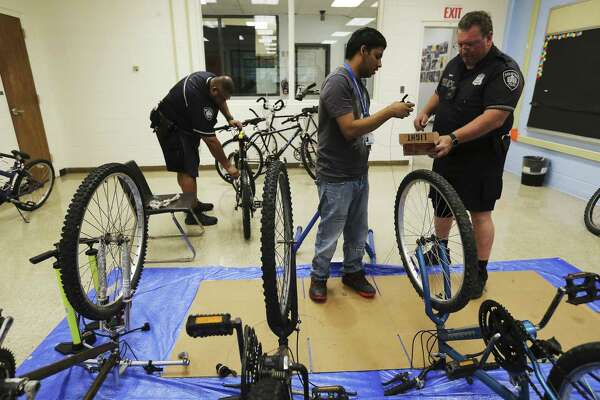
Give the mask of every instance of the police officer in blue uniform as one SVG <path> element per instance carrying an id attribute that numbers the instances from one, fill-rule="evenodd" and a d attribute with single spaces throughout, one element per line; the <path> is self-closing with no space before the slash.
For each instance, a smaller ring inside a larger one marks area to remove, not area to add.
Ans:
<path id="1" fill-rule="evenodd" d="M 196 179 L 198 175 L 199 157 L 198 147 L 202 138 L 210 152 L 223 167 L 229 175 L 235 178 L 239 176 L 239 172 L 229 161 L 225 155 L 221 145 L 214 132 L 218 112 L 221 111 L 231 126 L 242 128 L 242 124 L 233 118 L 229 110 L 226 102 L 231 96 L 234 90 L 233 80 L 228 76 L 217 76 L 209 72 L 195 72 L 179 81 L 152 112 L 151 117 L 152 127 L 156 133 L 162 149 L 168 171 L 177 172 L 177 181 L 184 193 L 193 193 L 197 195 Z M 217 218 L 204 214 L 214 208 L 213 204 L 199 202 L 197 199 L 194 209 L 198 221 L 205 226 L 217 224 Z M 185 221 L 187 225 L 196 224 L 196 220 L 192 215 L 188 215 Z"/>
<path id="2" fill-rule="evenodd" d="M 523 89 L 523 76 L 516 62 L 494 46 L 492 20 L 486 11 L 476 11 L 465 14 L 458 24 L 457 43 L 459 54 L 448 63 L 434 94 L 417 116 L 414 122 L 416 130 L 423 130 L 431 116 L 435 114 L 433 130 L 441 134 L 435 148 L 433 170 L 446 178 L 456 190 L 471 215 L 479 260 L 479 283 L 472 297 L 481 297 L 487 278 L 487 266 L 494 238 L 493 209 L 502 192 L 502 174 L 510 140 L 508 135 L 513 123 L 513 113 Z M 435 212 L 435 228 L 438 238 L 446 240 L 453 220 L 439 210 Z"/>

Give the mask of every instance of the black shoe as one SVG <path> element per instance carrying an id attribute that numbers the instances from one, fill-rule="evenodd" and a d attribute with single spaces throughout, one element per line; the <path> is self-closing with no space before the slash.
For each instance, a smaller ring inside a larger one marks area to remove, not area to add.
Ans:
<path id="1" fill-rule="evenodd" d="M 217 224 L 218 220 L 216 217 L 209 216 L 203 213 L 199 213 L 197 212 L 195 213 L 197 217 L 199 222 L 204 226 L 209 226 Z M 188 213 L 185 220 L 185 224 L 188 225 L 196 225 L 198 224 L 196 220 L 191 214 L 192 213 Z"/>
<path id="2" fill-rule="evenodd" d="M 357 272 L 346 274 L 342 277 L 342 281 L 344 285 L 348 286 L 356 291 L 360 296 L 367 298 L 372 298 L 375 296 L 376 292 L 375 288 L 369 283 L 365 276 L 364 271 L 357 271 Z"/>
<path id="3" fill-rule="evenodd" d="M 441 265 L 442 260 L 441 253 L 441 247 L 438 243 L 434 243 L 431 249 L 423 254 L 426 266 Z M 451 264 L 450 250 L 446 245 L 446 255 L 448 264 Z"/>
<path id="4" fill-rule="evenodd" d="M 311 283 L 309 291 L 309 298 L 315 302 L 322 303 L 327 300 L 327 286 L 326 288 L 327 280 L 319 280 L 311 277 Z"/>
<path id="5" fill-rule="evenodd" d="M 198 201 L 198 205 L 194 209 L 194 211 L 201 212 L 209 211 L 213 210 L 214 206 L 212 203 L 205 203 Z"/>

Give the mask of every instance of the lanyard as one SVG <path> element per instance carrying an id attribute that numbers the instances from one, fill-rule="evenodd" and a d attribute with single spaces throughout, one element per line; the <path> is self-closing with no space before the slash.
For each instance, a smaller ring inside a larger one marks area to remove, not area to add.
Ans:
<path id="1" fill-rule="evenodd" d="M 369 112 L 366 100 L 363 95 L 363 93 L 353 72 L 350 66 L 346 63 L 345 62 L 344 67 L 348 72 L 353 82 L 355 89 L 356 94 L 359 98 L 361 106 L 362 112 L 362 117 L 366 117 L 369 116 Z"/>

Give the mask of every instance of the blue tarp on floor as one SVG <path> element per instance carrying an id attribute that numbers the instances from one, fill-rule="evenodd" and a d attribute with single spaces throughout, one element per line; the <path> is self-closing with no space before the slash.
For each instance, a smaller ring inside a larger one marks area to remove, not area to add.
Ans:
<path id="1" fill-rule="evenodd" d="M 138 358 L 160 360 L 168 358 L 200 284 L 204 280 L 225 280 L 258 279 L 262 276 L 259 268 L 202 267 L 198 268 L 148 268 L 144 270 L 134 302 L 132 326 L 138 326 L 147 321 L 151 324 L 151 332 L 130 334 L 126 340 Z M 222 383 L 236 383 L 236 378 L 164 378 L 154 375 L 147 375 L 141 368 L 129 368 L 118 380 L 112 373 L 97 394 L 96 399 L 114 399 L 118 398 L 135 399 L 216 399 L 238 393 L 235 389 L 223 388 Z M 338 384 L 358 393 L 360 399 L 390 399 L 396 397 L 384 397 L 382 383 L 399 371 L 367 371 L 359 372 L 311 373 L 311 382 L 320 385 Z M 435 371 L 428 376 L 426 387 L 418 391 L 414 390 L 404 394 L 402 398 L 453 398 L 474 399 L 497 398 L 485 385 L 477 381 L 471 386 L 463 379 L 449 382 L 441 372 Z M 38 399 L 80 399 L 90 386 L 94 376 L 79 366 L 44 379 Z M 509 271 L 532 270 L 537 272 L 555 287 L 564 285 L 564 275 L 580 271 L 560 258 L 547 259 L 509 261 L 490 263 L 489 271 Z M 72 339 L 64 319 L 18 368 L 17 376 L 62 358 L 54 349 L 55 344 Z M 381 275 L 404 274 L 401 266 L 379 265 L 366 265 L 368 274 Z M 310 265 L 298 266 L 298 277 L 309 276 Z M 507 383 L 507 375 L 502 371 L 491 371 L 491 375 Z M 340 264 L 332 266 L 332 276 L 340 276 Z M 600 313 L 600 301 L 588 305 L 595 311 Z M 300 391 L 300 385 L 295 381 L 296 388 Z M 15 322 L 19 323 L 18 315 Z"/>

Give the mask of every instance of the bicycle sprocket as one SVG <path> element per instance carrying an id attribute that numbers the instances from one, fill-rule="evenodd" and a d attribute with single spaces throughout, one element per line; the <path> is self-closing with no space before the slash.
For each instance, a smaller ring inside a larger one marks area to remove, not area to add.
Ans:
<path id="1" fill-rule="evenodd" d="M 526 347 L 527 334 L 521 322 L 515 320 L 507 310 L 499 303 L 493 300 L 486 300 L 481 305 L 479 311 L 479 321 L 482 337 L 486 345 L 496 333 L 500 333 L 501 337 L 493 346 L 492 351 L 498 363 L 507 371 L 513 373 L 519 373 L 525 371 L 527 363 L 525 351 Z"/>
<path id="2" fill-rule="evenodd" d="M 0 380 L 11 378 L 15 377 L 16 365 L 14 356 L 10 350 L 4 348 L 0 348 Z"/>
<path id="3" fill-rule="evenodd" d="M 259 379 L 261 358 L 262 354 L 262 346 L 257 337 L 254 329 L 249 326 L 244 326 L 244 354 L 242 362 L 241 375 L 241 384 L 242 398 L 245 398 L 250 391 L 250 389 Z"/>

